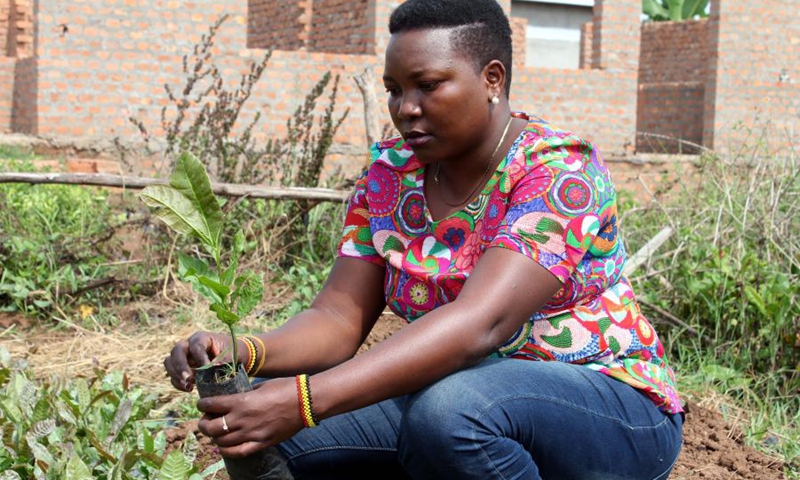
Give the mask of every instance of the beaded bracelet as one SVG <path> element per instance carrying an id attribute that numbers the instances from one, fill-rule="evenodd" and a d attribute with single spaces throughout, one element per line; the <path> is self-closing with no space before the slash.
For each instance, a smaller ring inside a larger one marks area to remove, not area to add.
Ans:
<path id="1" fill-rule="evenodd" d="M 261 350 L 261 354 L 259 358 L 258 364 L 253 372 L 254 375 L 258 373 L 262 368 L 264 366 L 266 354 L 266 349 L 263 341 L 259 337 L 255 336 L 246 337 L 255 342 L 260 346 Z"/>
<path id="2" fill-rule="evenodd" d="M 301 374 L 296 376 L 296 382 L 298 397 L 301 418 L 305 427 L 308 428 L 316 427 L 319 423 L 319 422 L 313 410 L 312 402 L 308 378 L 307 374 Z"/>
<path id="3" fill-rule="evenodd" d="M 242 339 L 246 346 L 248 351 L 249 355 L 248 361 L 245 370 L 247 375 L 252 377 L 252 371 L 256 361 L 256 349 L 254 343 L 247 337 L 243 337 Z"/>

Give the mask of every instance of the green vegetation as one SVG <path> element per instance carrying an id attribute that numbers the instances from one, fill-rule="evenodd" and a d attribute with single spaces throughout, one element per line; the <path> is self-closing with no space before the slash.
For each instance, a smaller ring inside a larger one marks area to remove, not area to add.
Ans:
<path id="1" fill-rule="evenodd" d="M 644 14 L 654 21 L 682 21 L 697 18 L 703 18 L 708 16 L 707 11 L 709 0 L 642 0 L 642 5 Z"/>
<path id="2" fill-rule="evenodd" d="M 104 264 L 107 260 L 105 249 L 109 231 L 114 223 L 114 215 L 108 205 L 108 195 L 100 190 L 82 188 L 78 186 L 48 185 L 0 184 L 0 258 L 0 310 L 34 313 L 48 311 L 55 306 L 62 306 L 80 292 L 81 288 L 92 281 L 107 276 L 109 270 Z M 32 155 L 10 149 L 0 150 L 0 171 L 35 172 Z"/>
<path id="3" fill-rule="evenodd" d="M 53 480 L 89 480 L 99 478 L 114 480 L 142 479 L 165 480 L 202 480 L 224 467 L 221 461 L 199 474 L 193 464 L 198 448 L 197 439 L 190 433 L 180 450 L 166 452 L 165 420 L 150 417 L 158 398 L 130 385 L 127 377 L 119 372 L 105 372 L 97 368 L 90 379 L 36 379 L 25 365 L 13 362 L 6 350 L 0 348 L 0 434 L 4 448 L 0 449 L 0 478 L 4 480 L 38 479 Z"/>
<path id="4" fill-rule="evenodd" d="M 661 323 L 658 328 L 671 350 L 681 386 L 701 394 L 710 388 L 749 414 L 748 439 L 755 445 L 780 452 L 790 462 L 800 454 L 800 396 L 800 309 L 797 284 L 800 273 L 800 218 L 797 214 L 800 198 L 800 167 L 792 153 L 769 154 L 756 148 L 746 153 L 727 157 L 708 155 L 701 157 L 699 165 L 677 174 L 679 180 L 673 191 L 646 205 L 623 209 L 622 229 L 627 237 L 629 252 L 634 252 L 664 226 L 671 226 L 675 233 L 653 258 L 645 272 L 636 272 L 631 279 L 639 296 L 644 302 L 643 312 L 656 321 L 665 320 L 664 311 L 680 319 L 698 333 Z M 799 464 L 792 467 L 797 475 Z"/>

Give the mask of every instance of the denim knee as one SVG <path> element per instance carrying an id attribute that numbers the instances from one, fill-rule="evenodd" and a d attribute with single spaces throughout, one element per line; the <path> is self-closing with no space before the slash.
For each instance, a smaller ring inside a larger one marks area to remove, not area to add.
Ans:
<path id="1" fill-rule="evenodd" d="M 452 463 L 458 463 L 458 457 L 473 449 L 478 450 L 479 446 L 475 441 L 474 434 L 479 422 L 478 413 L 491 403 L 492 399 L 486 398 L 484 394 L 469 387 L 469 382 L 464 382 L 462 378 L 448 377 L 409 397 L 405 409 L 398 439 L 398 453 L 399 459 L 404 468 L 416 478 L 424 478 L 414 472 L 424 472 L 431 473 L 432 468 L 446 467 Z"/>

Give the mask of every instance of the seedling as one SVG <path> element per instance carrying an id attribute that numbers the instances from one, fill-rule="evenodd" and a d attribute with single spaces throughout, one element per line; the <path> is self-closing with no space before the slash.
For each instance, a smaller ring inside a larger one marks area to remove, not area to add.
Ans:
<path id="1" fill-rule="evenodd" d="M 210 309 L 228 328 L 232 343 L 232 358 L 228 371 L 231 376 L 236 375 L 237 341 L 234 327 L 239 320 L 249 314 L 262 299 L 264 289 L 262 276 L 250 270 L 237 275 L 239 258 L 244 248 L 244 236 L 240 230 L 233 236 L 232 253 L 228 266 L 221 265 L 223 248 L 222 239 L 224 216 L 218 199 L 212 190 L 210 180 L 202 163 L 192 153 L 183 153 L 179 158 L 171 175 L 169 185 L 150 186 L 144 189 L 139 196 L 144 203 L 156 209 L 154 214 L 176 232 L 198 239 L 205 250 L 213 259 L 213 266 L 204 258 L 179 254 L 179 277 L 190 284 L 194 290 L 210 301 Z"/>

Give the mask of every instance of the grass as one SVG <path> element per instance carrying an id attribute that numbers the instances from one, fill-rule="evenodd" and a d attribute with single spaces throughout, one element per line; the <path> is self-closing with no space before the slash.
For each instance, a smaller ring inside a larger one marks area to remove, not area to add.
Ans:
<path id="1" fill-rule="evenodd" d="M 792 149 L 772 154 L 758 144 L 731 155 L 703 155 L 696 166 L 689 166 L 661 191 L 653 192 L 647 202 L 636 203 L 627 195 L 622 209 L 622 228 L 629 254 L 634 252 L 666 225 L 675 232 L 645 266 L 632 275 L 631 281 L 639 297 L 659 310 L 642 307 L 645 314 L 656 322 L 677 373 L 681 390 L 696 401 L 711 401 L 733 421 L 742 420 L 747 444 L 785 459 L 789 478 L 800 478 L 800 395 L 800 302 L 798 284 L 800 273 L 800 166 Z M 701 333 L 697 335 L 669 324 L 658 310 L 668 312 Z"/>

